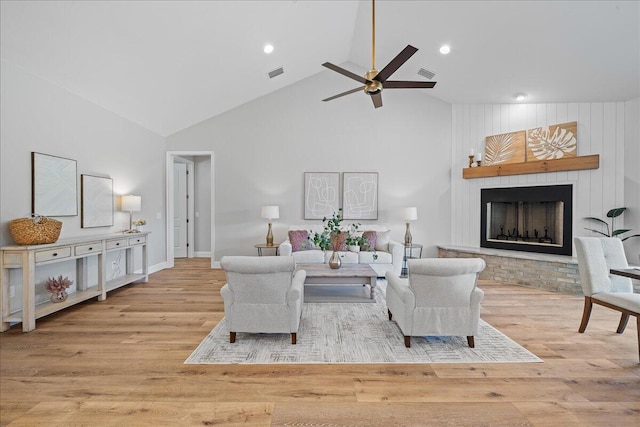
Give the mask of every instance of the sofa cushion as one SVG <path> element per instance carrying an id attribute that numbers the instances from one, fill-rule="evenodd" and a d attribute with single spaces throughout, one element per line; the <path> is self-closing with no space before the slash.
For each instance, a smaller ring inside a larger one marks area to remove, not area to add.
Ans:
<path id="1" fill-rule="evenodd" d="M 324 252 L 320 250 L 310 250 L 304 251 L 305 250 L 296 252 L 292 253 L 292 255 L 297 264 L 314 263 L 324 263 Z"/>
<path id="2" fill-rule="evenodd" d="M 363 245 L 364 246 L 360 249 L 364 251 L 369 251 L 374 249 L 376 245 L 377 237 L 377 232 L 375 231 L 364 231 L 361 236 L 367 239 L 367 243 Z"/>
<path id="3" fill-rule="evenodd" d="M 377 232 L 376 235 L 376 241 L 375 246 L 374 246 L 377 251 L 382 251 L 389 252 L 390 232 L 388 229 L 387 231 L 381 232 Z"/>
<path id="4" fill-rule="evenodd" d="M 308 232 L 307 230 L 292 230 L 288 232 L 289 240 L 292 246 L 292 252 L 302 251 L 310 249 L 309 245 Z"/>
<path id="5" fill-rule="evenodd" d="M 331 249 L 334 250 L 340 251 L 342 252 L 347 250 L 346 239 L 346 234 L 345 232 L 341 232 L 339 233 L 335 233 L 331 235 Z"/>
<path id="6" fill-rule="evenodd" d="M 364 264 L 393 264 L 393 258 L 391 253 L 382 251 L 376 252 L 362 252 L 362 251 L 358 253 L 359 257 L 359 263 Z M 376 259 L 374 259 L 374 255 L 378 255 Z"/>

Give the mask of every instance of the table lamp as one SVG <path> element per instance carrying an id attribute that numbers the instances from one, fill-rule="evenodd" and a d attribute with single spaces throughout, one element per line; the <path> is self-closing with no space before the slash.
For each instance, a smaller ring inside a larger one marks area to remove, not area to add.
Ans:
<path id="1" fill-rule="evenodd" d="M 403 218 L 406 222 L 406 230 L 404 238 L 404 245 L 409 247 L 412 243 L 412 237 L 410 231 L 410 222 L 408 221 L 413 221 L 417 220 L 417 207 L 407 207 L 409 208 L 404 208 L 402 214 Z"/>
<path id="2" fill-rule="evenodd" d="M 139 212 L 141 209 L 141 196 L 125 195 L 121 197 L 121 211 L 129 211 L 129 229 L 124 231 L 128 233 L 134 233 L 138 231 L 133 229 L 132 216 L 132 212 Z"/>
<path id="3" fill-rule="evenodd" d="M 261 217 L 269 220 L 268 227 L 268 232 L 266 238 L 266 242 L 267 246 L 273 246 L 272 222 L 270 221 L 273 219 L 279 219 L 279 206 L 263 206 L 261 212 Z"/>

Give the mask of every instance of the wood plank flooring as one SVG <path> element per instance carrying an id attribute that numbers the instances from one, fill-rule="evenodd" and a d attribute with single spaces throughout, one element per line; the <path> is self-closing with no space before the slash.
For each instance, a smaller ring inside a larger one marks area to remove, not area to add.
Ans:
<path id="1" fill-rule="evenodd" d="M 640 426 L 640 377 L 635 322 L 630 322 L 624 334 L 615 334 L 619 314 L 596 305 L 585 334 L 577 333 L 582 311 L 583 298 L 514 286 L 480 283 L 486 294 L 482 307 L 482 318 L 545 360 L 536 364 L 330 365 L 182 365 L 185 359 L 225 314 L 219 291 L 224 282 L 224 272 L 209 269 L 209 259 L 177 260 L 175 268 L 152 274 L 148 283 L 131 285 L 111 292 L 105 302 L 90 301 L 38 320 L 37 329 L 25 335 L 18 324 L 0 335 L 0 426 L 184 426 L 195 425 L 256 426 L 443 426 L 447 425 L 526 426 Z"/>

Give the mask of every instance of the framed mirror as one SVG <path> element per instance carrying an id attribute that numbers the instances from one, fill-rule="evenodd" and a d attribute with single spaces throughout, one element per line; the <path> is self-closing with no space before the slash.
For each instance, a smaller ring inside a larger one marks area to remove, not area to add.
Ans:
<path id="1" fill-rule="evenodd" d="M 110 178 L 81 174 L 81 228 L 104 227 L 108 227 L 113 226 L 113 212 L 114 208 L 113 195 L 113 180 Z"/>
<path id="2" fill-rule="evenodd" d="M 47 216 L 78 216 L 77 195 L 77 162 L 74 160 L 40 153 L 32 152 L 32 213 Z"/>

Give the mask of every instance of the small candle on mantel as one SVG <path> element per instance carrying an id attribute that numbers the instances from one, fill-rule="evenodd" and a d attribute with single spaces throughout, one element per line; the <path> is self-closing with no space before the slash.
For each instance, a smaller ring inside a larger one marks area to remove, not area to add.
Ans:
<path id="1" fill-rule="evenodd" d="M 475 160 L 478 161 L 482 161 L 482 157 L 481 153 L 477 153 L 475 156 Z"/>
<path id="2" fill-rule="evenodd" d="M 475 153 L 473 148 L 471 148 L 470 151 L 470 156 L 473 156 Z"/>

